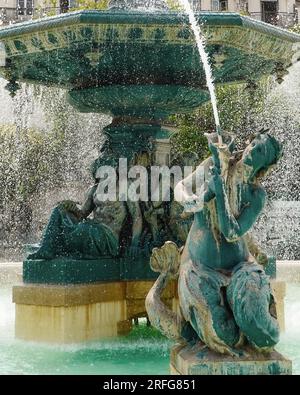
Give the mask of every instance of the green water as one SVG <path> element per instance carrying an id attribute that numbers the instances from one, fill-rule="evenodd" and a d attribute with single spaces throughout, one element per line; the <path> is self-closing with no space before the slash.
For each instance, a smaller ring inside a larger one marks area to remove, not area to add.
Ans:
<path id="1" fill-rule="evenodd" d="M 0 289 L 0 374 L 110 374 L 125 375 L 136 374 L 140 375 L 157 374 L 169 374 L 169 350 L 172 343 L 152 328 L 148 328 L 143 324 L 135 327 L 129 336 L 107 341 L 101 341 L 82 344 L 58 346 L 21 341 L 14 339 L 14 310 L 11 301 L 11 289 Z M 300 374 L 300 284 L 289 284 L 286 302 L 286 322 L 287 330 L 277 348 L 283 354 L 293 360 L 294 373 Z"/>
<path id="2" fill-rule="evenodd" d="M 286 328 L 286 332 L 281 335 L 281 340 L 278 346 L 277 345 L 277 350 L 287 357 L 293 361 L 293 373 L 299 375 L 300 373 L 300 283 L 295 283 L 293 284 L 288 284 L 287 289 L 287 296 L 285 300 L 285 310 Z"/>

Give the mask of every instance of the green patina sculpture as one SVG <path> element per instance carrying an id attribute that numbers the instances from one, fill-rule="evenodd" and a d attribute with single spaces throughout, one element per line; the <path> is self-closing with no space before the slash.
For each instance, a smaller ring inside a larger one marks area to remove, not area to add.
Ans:
<path id="1" fill-rule="evenodd" d="M 116 197 L 118 197 L 119 178 L 118 158 L 127 159 L 128 166 L 142 166 L 148 170 L 152 163 L 151 152 L 151 147 L 147 125 L 143 125 L 143 134 L 132 135 L 127 131 L 128 127 L 122 127 L 109 126 L 105 131 L 110 137 L 103 146 L 99 157 L 92 165 L 92 172 L 95 183 L 86 194 L 86 200 L 81 204 L 71 201 L 63 201 L 53 210 L 39 246 L 34 252 L 28 255 L 27 260 L 49 260 L 63 257 L 72 259 L 89 260 L 98 259 L 102 257 L 118 257 L 127 256 L 133 258 L 140 256 L 144 256 L 147 262 L 152 249 L 167 240 L 173 240 L 182 245 L 185 241 L 191 223 L 191 216 L 181 220 L 182 210 L 174 200 L 168 201 L 144 202 L 127 199 L 123 201 L 118 200 L 112 201 L 103 200 L 98 189 L 104 181 L 97 172 L 103 166 L 116 167 Z M 120 144 L 121 140 L 126 140 L 126 144 Z M 149 186 L 151 174 L 149 170 Z M 128 181 L 128 189 L 130 186 L 130 181 Z M 134 129 L 134 124 L 130 129 Z"/>
<path id="2" fill-rule="evenodd" d="M 207 176 L 207 187 L 201 196 L 187 197 L 183 181 L 177 187 L 186 200 L 184 206 L 186 211 L 192 211 L 196 214 L 184 248 L 181 252 L 174 243 L 167 243 L 160 249 L 154 249 L 151 261 L 152 269 L 162 273 L 147 297 L 146 306 L 151 322 L 168 336 L 178 339 L 190 341 L 202 341 L 211 349 L 221 353 L 234 354 L 236 349 L 248 343 L 259 349 L 270 349 L 279 341 L 279 328 L 269 278 L 265 273 L 263 267 L 256 261 L 255 256 L 259 256 L 257 247 L 247 235 L 265 205 L 266 194 L 259 180 L 277 163 L 281 155 L 281 147 L 274 137 L 266 133 L 259 133 L 242 154 L 233 152 L 232 142 L 222 145 L 216 143 L 216 136 L 209 137 L 212 156 L 202 164 L 206 169 L 211 166 L 210 171 Z M 178 276 L 180 316 L 168 310 L 160 301 L 160 294 L 170 279 Z"/>
<path id="3" fill-rule="evenodd" d="M 49 222 L 44 232 L 40 247 L 36 252 L 29 254 L 27 258 L 32 260 L 36 259 L 47 260 L 53 259 L 59 257 L 71 257 L 79 259 L 91 259 L 103 256 L 117 256 L 119 251 L 118 241 L 112 229 L 100 222 L 87 219 L 89 212 L 79 208 L 75 202 L 69 201 L 64 201 L 57 206 L 52 212 Z M 90 204 L 90 195 L 86 203 Z"/>
<path id="4" fill-rule="evenodd" d="M 104 166 L 116 167 L 118 158 L 126 158 L 131 165 L 141 164 L 141 160 L 145 157 L 149 160 L 149 152 L 150 148 L 147 133 L 139 137 L 135 136 L 131 141 L 126 134 L 126 129 L 110 127 L 105 131 L 110 137 L 103 146 L 99 157 L 92 165 L 92 172 L 95 183 L 86 194 L 86 200 L 81 204 L 70 201 L 61 202 L 52 212 L 49 222 L 44 232 L 42 240 L 38 250 L 26 258 L 32 260 L 38 259 L 48 260 L 60 257 L 66 257 L 76 259 L 95 259 L 106 256 L 115 257 L 121 256 L 125 247 L 129 255 L 136 255 L 137 251 L 141 251 L 140 246 L 143 220 L 139 202 L 111 201 L 105 201 L 99 196 L 98 189 L 101 180 L 97 170 Z M 132 226 L 127 228 L 127 237 L 124 241 L 124 230 L 130 218 Z M 127 144 L 118 144 L 123 139 L 127 139 Z"/>

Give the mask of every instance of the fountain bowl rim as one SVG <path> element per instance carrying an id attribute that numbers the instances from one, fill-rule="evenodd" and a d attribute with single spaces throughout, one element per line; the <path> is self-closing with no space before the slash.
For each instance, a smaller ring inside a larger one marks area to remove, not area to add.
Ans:
<path id="1" fill-rule="evenodd" d="M 163 25 L 174 25 L 180 23 L 188 23 L 188 17 L 185 13 L 176 11 L 166 11 L 152 12 L 120 10 L 81 10 L 24 22 L 5 27 L 0 30 L 0 40 L 3 40 L 19 36 L 23 34 L 29 34 L 39 31 L 43 31 L 57 27 L 91 23 L 96 24 L 100 24 L 107 23 L 112 24 L 116 23 L 121 24 L 157 23 Z M 235 13 L 231 12 L 217 12 L 203 11 L 195 13 L 196 17 L 200 23 L 206 23 L 210 26 L 238 26 L 254 30 L 295 43 L 300 43 L 300 34 L 288 31 L 282 28 Z"/>

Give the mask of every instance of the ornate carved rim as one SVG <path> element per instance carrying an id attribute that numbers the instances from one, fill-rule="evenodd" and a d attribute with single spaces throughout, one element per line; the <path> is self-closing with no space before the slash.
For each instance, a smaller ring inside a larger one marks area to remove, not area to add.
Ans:
<path id="1" fill-rule="evenodd" d="M 75 42 L 95 40 L 101 42 L 109 40 L 107 35 L 109 29 L 113 29 L 116 34 L 113 39 L 122 42 L 130 39 L 134 42 L 157 43 L 179 45 L 195 45 L 193 37 L 189 28 L 187 18 L 185 14 L 169 11 L 156 13 L 129 11 L 101 11 L 85 10 L 18 24 L 0 30 L 0 40 L 5 46 L 7 57 L 21 56 L 25 54 L 52 50 L 68 46 L 70 41 Z M 202 12 L 197 14 L 198 20 L 202 23 L 207 34 L 207 40 L 209 44 L 224 44 L 241 49 L 247 53 L 256 53 L 267 59 L 271 59 L 289 64 L 296 61 L 300 54 L 300 35 L 282 29 L 235 13 L 224 13 Z M 128 36 L 133 28 L 140 29 L 138 34 L 132 39 Z M 158 32 L 160 27 L 164 32 L 160 38 Z"/>

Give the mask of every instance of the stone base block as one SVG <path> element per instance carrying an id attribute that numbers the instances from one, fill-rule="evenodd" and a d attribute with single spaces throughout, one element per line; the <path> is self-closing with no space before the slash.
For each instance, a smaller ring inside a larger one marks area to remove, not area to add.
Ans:
<path id="1" fill-rule="evenodd" d="M 61 285 L 39 284 L 25 284 L 13 287 L 13 300 L 16 305 L 16 337 L 28 340 L 61 343 L 68 343 L 99 339 L 106 337 L 112 337 L 130 332 L 132 318 L 146 317 L 145 298 L 153 284 L 153 280 L 147 281 L 129 281 L 105 282 L 90 284 Z M 284 307 L 285 283 L 273 281 L 272 284 L 277 305 L 278 318 L 282 331 L 284 327 Z M 175 312 L 179 312 L 177 285 L 173 281 L 163 293 L 163 301 Z"/>
<path id="2" fill-rule="evenodd" d="M 133 325 L 132 324 L 132 320 L 124 320 L 126 321 L 122 321 L 118 322 L 117 327 L 117 334 L 120 335 L 127 335 L 131 330 Z"/>
<path id="3" fill-rule="evenodd" d="M 93 284 L 67 285 L 25 284 L 13 287 L 13 301 L 15 305 L 16 316 L 15 321 L 15 336 L 24 340 L 57 343 L 69 343 L 80 342 L 124 335 L 130 332 L 132 325 L 132 320 L 137 317 L 146 317 L 145 297 L 153 285 L 153 281 L 122 281 L 118 282 L 105 282 Z M 164 292 L 164 300 L 171 307 L 175 284 L 171 283 Z"/>
<path id="4" fill-rule="evenodd" d="M 26 284 L 13 287 L 13 300 L 16 305 L 15 331 L 16 337 L 26 340 L 59 343 L 72 343 L 114 337 L 129 331 L 126 301 L 126 282 L 121 282 L 75 285 L 64 286 L 58 285 Z M 126 330 L 121 323 L 127 322 Z"/>
<path id="5" fill-rule="evenodd" d="M 271 284 L 275 300 L 276 306 L 277 318 L 280 328 L 281 332 L 285 332 L 285 314 L 284 301 L 286 294 L 286 284 L 284 281 L 272 280 L 271 279 Z"/>
<path id="6" fill-rule="evenodd" d="M 175 345 L 171 351 L 171 363 L 170 370 L 171 374 L 180 375 L 292 375 L 292 362 L 286 359 L 276 351 L 266 354 L 260 353 L 251 349 L 246 351 L 247 354 L 235 357 L 218 354 L 210 350 L 202 344 L 193 346 L 183 345 Z"/>
<path id="7" fill-rule="evenodd" d="M 17 338 L 30 341 L 36 341 L 56 343 L 74 343 L 118 336 L 119 332 L 118 323 L 126 318 L 126 306 L 124 301 L 94 303 L 85 305 L 71 306 L 62 306 L 58 307 L 52 306 L 40 306 L 16 304 L 15 334 Z"/>

